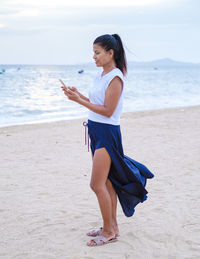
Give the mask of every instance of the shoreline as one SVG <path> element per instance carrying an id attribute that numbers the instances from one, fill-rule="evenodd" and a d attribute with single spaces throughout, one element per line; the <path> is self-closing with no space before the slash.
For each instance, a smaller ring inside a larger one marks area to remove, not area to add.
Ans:
<path id="1" fill-rule="evenodd" d="M 118 242 L 98 247 L 86 247 L 89 237 L 85 235 L 88 230 L 102 226 L 102 223 L 96 197 L 89 187 L 90 183 L 92 162 L 90 153 L 85 145 L 85 130 L 82 125 L 83 119 L 58 122 L 6 127 L 0 129 L 0 170 L 1 174 L 0 189 L 1 213 L 0 222 L 1 229 L 0 242 L 0 255 L 4 258 L 18 258 L 41 259 L 48 258 L 55 259 L 59 258 L 74 259 L 103 258 L 107 259 L 116 258 L 135 258 L 139 259 L 148 258 L 198 258 L 200 253 L 199 241 L 200 231 L 199 227 L 200 214 L 197 202 L 200 198 L 199 184 L 200 178 L 200 162 L 199 158 L 200 150 L 200 106 L 125 113 L 121 116 L 122 141 L 125 154 L 148 167 L 155 177 L 147 181 L 146 188 L 148 192 L 146 201 L 137 205 L 133 216 L 129 218 L 125 217 L 119 204 L 117 210 L 120 234 Z"/>
<path id="2" fill-rule="evenodd" d="M 68 119 L 65 118 L 61 119 L 55 119 L 32 121 L 24 123 L 20 123 L 11 125 L 0 125 L 0 130 L 2 129 L 15 127 L 37 125 L 43 124 L 60 123 L 69 121 L 80 120 L 85 120 L 88 118 L 86 117 L 71 117 Z M 191 106 L 184 106 L 172 107 L 155 109 L 145 110 L 134 111 L 124 112 L 122 113 L 121 118 L 128 116 L 128 114 L 132 114 L 137 115 L 138 113 L 138 116 L 144 114 L 154 113 L 156 114 L 163 111 L 172 111 L 182 109 L 188 109 L 193 108 L 200 107 L 200 105 L 193 105 Z"/>

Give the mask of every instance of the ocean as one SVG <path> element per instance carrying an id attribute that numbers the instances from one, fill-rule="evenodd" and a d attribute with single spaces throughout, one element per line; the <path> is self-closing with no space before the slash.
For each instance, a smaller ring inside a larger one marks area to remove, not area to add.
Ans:
<path id="1" fill-rule="evenodd" d="M 0 126 L 16 125 L 49 121 L 64 120 L 86 117 L 88 113 L 87 109 L 74 102 L 68 100 L 60 88 L 61 85 L 58 79 L 60 78 L 64 81 L 66 85 L 75 86 L 82 93 L 88 97 L 89 88 L 93 85 L 93 80 L 99 70 L 92 64 L 85 64 L 81 65 L 0 65 L 0 103 Z M 200 105 L 200 66 L 185 63 L 181 64 L 171 62 L 170 64 L 164 64 L 142 63 L 130 63 L 128 67 L 128 74 L 125 81 L 124 105 L 123 112 L 134 111 L 148 110 L 173 107 L 178 107 Z M 84 69 L 82 74 L 77 72 Z M 6 72 L 2 72 L 3 68 Z"/>

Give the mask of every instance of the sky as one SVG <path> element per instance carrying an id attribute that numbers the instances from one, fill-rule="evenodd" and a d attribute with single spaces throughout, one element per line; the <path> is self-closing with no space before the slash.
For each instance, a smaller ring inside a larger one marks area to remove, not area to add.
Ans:
<path id="1" fill-rule="evenodd" d="M 93 62 L 93 42 L 95 38 L 103 34 L 111 34 L 118 33 L 121 37 L 125 47 L 128 61 L 149 61 L 157 59 L 168 58 L 179 61 L 200 63 L 200 0 L 91 0 L 0 0 L 0 64 L 77 64 Z"/>

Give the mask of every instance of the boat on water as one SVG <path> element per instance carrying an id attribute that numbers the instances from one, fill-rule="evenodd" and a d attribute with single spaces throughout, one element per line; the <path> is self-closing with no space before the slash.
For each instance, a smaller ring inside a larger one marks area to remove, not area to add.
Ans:
<path id="1" fill-rule="evenodd" d="M 0 69 L 0 74 L 2 74 L 7 70 L 4 69 Z"/>
<path id="2" fill-rule="evenodd" d="M 80 74 L 84 72 L 83 68 L 82 70 L 79 70 L 78 73 Z"/>

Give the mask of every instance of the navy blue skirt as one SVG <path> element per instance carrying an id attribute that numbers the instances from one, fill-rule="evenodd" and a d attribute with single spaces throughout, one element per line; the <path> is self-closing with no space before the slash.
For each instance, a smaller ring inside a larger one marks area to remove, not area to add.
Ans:
<path id="1" fill-rule="evenodd" d="M 135 206 L 139 203 L 145 201 L 147 198 L 147 191 L 145 188 L 147 178 L 153 178 L 154 176 L 147 167 L 140 163 L 130 158 L 124 154 L 122 144 L 120 126 L 118 125 L 113 125 L 91 121 L 92 120 L 88 120 L 88 132 L 90 139 L 90 144 L 93 156 L 96 149 L 100 148 L 105 147 L 110 156 L 112 161 L 108 177 L 112 183 L 113 186 L 117 194 L 118 198 L 124 213 L 128 218 L 134 214 Z"/>

